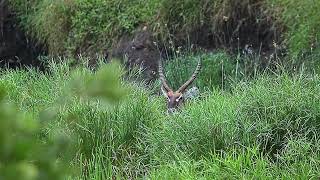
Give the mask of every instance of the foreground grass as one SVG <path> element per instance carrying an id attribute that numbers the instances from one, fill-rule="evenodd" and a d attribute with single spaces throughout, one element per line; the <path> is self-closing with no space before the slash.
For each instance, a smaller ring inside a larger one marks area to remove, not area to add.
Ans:
<path id="1" fill-rule="evenodd" d="M 164 102 L 162 98 L 152 94 L 141 84 L 123 82 L 121 86 L 128 90 L 119 101 L 111 103 L 100 98 L 86 98 L 86 90 L 80 85 L 93 75 L 99 74 L 80 67 L 72 70 L 65 64 L 54 64 L 49 73 L 42 73 L 33 69 L 11 71 L 3 69 L 0 82 L 8 91 L 8 101 L 16 104 L 22 112 L 29 112 L 32 118 L 45 124 L 40 134 L 42 138 L 50 135 L 52 130 L 59 128 L 65 133 L 73 136 L 76 152 L 70 165 L 78 166 L 78 172 L 69 178 L 74 179 L 140 178 L 155 179 L 246 179 L 250 178 L 269 179 L 277 178 L 294 179 L 316 179 L 320 177 L 320 147 L 319 143 L 320 107 L 319 97 L 320 93 L 320 78 L 316 76 L 308 77 L 304 76 L 292 77 L 285 75 L 266 77 L 262 76 L 249 82 L 243 82 L 233 85 L 231 92 L 223 92 L 219 90 L 213 90 L 205 93 L 198 99 L 186 104 L 180 112 L 171 116 L 165 115 Z M 102 87 L 109 87 L 108 83 Z"/>

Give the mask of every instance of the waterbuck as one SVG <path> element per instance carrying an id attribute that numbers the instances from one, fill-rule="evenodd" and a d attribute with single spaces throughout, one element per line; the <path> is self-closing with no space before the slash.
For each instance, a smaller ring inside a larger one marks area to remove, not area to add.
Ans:
<path id="1" fill-rule="evenodd" d="M 185 100 L 185 96 L 184 95 L 186 90 L 192 83 L 196 78 L 200 71 L 201 67 L 201 60 L 199 59 L 197 66 L 195 70 L 190 79 L 183 84 L 178 90 L 174 92 L 168 85 L 164 75 L 163 72 L 162 62 L 160 60 L 159 65 L 159 71 L 158 69 L 160 79 L 161 81 L 161 89 L 164 95 L 167 99 L 167 104 L 168 112 L 171 113 L 175 111 L 184 101 Z"/>

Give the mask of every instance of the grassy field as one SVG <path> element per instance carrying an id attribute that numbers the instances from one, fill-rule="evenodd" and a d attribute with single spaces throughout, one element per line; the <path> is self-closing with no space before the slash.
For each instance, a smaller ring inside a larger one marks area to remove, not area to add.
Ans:
<path id="1" fill-rule="evenodd" d="M 47 56 L 40 60 L 46 67 L 44 72 L 34 68 L 0 69 L 0 179 L 54 179 L 225 179 L 320 179 L 320 50 L 319 15 L 320 1 L 310 0 L 175 0 L 86 0 L 8 0 L 8 4 L 19 28 L 30 38 L 46 49 Z M 166 112 L 166 99 L 160 94 L 160 80 L 147 84 L 140 69 L 127 72 L 119 63 L 99 64 L 97 69 L 85 64 L 85 58 L 104 57 L 115 49 L 121 38 L 132 37 L 145 26 L 152 37 L 152 48 L 165 49 L 164 69 L 170 86 L 176 90 L 190 75 L 201 58 L 203 69 L 194 84 L 199 88 L 201 95 L 189 101 L 176 113 L 169 116 Z M 251 54 L 246 47 L 253 47 Z"/>
<path id="2" fill-rule="evenodd" d="M 319 179 L 320 173 L 320 76 L 303 74 L 291 75 L 284 73 L 280 75 L 258 75 L 250 80 L 228 81 L 228 89 L 224 90 L 221 86 L 203 87 L 200 97 L 189 102 L 175 115 L 166 115 L 165 99 L 154 91 L 158 87 L 158 82 L 148 88 L 141 82 L 131 82 L 123 79 L 124 71 L 116 64 L 103 64 L 94 72 L 85 67 L 71 67 L 66 64 L 51 63 L 50 70 L 44 73 L 31 68 L 26 70 L 2 70 L 0 82 L 1 88 L 1 106 L 3 110 L 0 114 L 1 126 L 0 141 L 1 147 L 0 178 L 57 179 L 67 177 L 67 179 L 126 179 L 130 178 L 163 179 Z M 21 149 L 40 153 L 30 156 Z M 201 88 L 201 82 L 207 83 L 200 76 L 198 84 Z M 14 137 L 8 136 L 8 132 L 16 134 Z M 168 71 L 172 65 L 166 64 Z M 19 143 L 23 137 L 25 144 Z M 204 67 L 203 72 L 209 71 Z"/>

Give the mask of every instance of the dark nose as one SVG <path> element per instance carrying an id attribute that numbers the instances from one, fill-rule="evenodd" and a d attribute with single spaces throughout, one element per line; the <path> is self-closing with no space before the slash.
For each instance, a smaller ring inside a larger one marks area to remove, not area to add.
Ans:
<path id="1" fill-rule="evenodd" d="M 171 114 L 175 112 L 175 108 L 169 108 L 168 111 L 169 114 Z"/>

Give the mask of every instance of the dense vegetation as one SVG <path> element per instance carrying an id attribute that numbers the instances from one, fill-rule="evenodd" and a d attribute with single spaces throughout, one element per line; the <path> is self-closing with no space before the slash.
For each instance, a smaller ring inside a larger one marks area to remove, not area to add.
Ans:
<path id="1" fill-rule="evenodd" d="M 136 178 L 147 177 L 151 179 L 163 178 L 167 179 L 222 178 L 276 178 L 303 179 L 316 178 L 320 176 L 319 118 L 320 114 L 319 104 L 320 80 L 319 76 L 291 76 L 284 74 L 269 77 L 262 75 L 251 81 L 244 81 L 237 83 L 229 82 L 230 91 L 223 91 L 213 88 L 197 99 L 188 102 L 179 114 L 169 115 L 165 113 L 164 98 L 152 94 L 143 85 L 122 80 L 121 84 L 117 80 L 121 75 L 117 64 L 103 65 L 97 72 L 93 72 L 84 67 L 72 69 L 65 64 L 52 64 L 49 72 L 44 74 L 34 69 L 24 70 L 3 70 L 1 80 L 2 87 L 9 93 L 2 95 L 4 101 L 17 105 L 22 118 L 17 117 L 13 109 L 8 106 L 8 113 L 13 112 L 15 116 L 1 116 L 2 123 L 15 121 L 19 122 L 42 123 L 39 133 L 33 130 L 34 125 L 19 125 L 15 132 L 17 140 L 0 141 L 10 147 L 22 148 L 13 144 L 19 141 L 20 136 L 26 137 L 24 131 L 40 135 L 42 141 L 31 139 L 34 143 L 28 146 L 33 151 L 52 138 L 54 134 L 63 134 L 64 142 L 69 144 L 75 152 L 64 150 L 57 154 L 60 160 L 67 158 L 69 162 L 63 161 L 65 165 L 76 165 L 73 169 L 71 179 L 105 179 L 109 177 Z M 21 157 L 21 163 L 16 171 L 31 172 L 28 168 L 32 168 L 35 174 L 28 174 L 32 179 L 37 173 L 62 172 L 57 169 L 37 169 L 28 161 L 28 157 L 38 162 L 33 156 L 20 155 L 23 152 L 11 150 L 19 155 L 6 156 L 0 167 L 0 176 L 4 176 L 6 163 L 19 162 L 15 157 Z M 6 131 L 2 131 L 1 138 L 12 138 Z M 48 163 L 54 163 L 49 159 L 57 157 L 55 152 L 49 156 Z M 16 124 L 8 124 L 7 130 L 15 128 Z M 53 144 L 49 149 L 56 149 Z M 200 82 L 206 77 L 200 77 Z"/>
<path id="2" fill-rule="evenodd" d="M 215 46 L 227 47 L 233 44 L 238 45 L 238 38 L 245 43 L 256 43 L 257 47 L 262 43 L 269 43 L 273 41 L 288 46 L 291 57 L 295 58 L 300 55 L 306 56 L 311 53 L 319 54 L 319 10 L 320 5 L 319 1 L 309 0 L 304 1 L 296 0 L 203 0 L 196 1 L 182 0 L 177 1 L 165 0 L 92 0 L 88 1 L 74 0 L 38 0 L 34 1 L 16 0 L 10 0 L 11 7 L 17 14 L 23 29 L 38 40 L 47 44 L 50 54 L 58 55 L 72 53 L 101 52 L 119 40 L 122 35 L 132 33 L 141 26 L 150 26 L 151 31 L 163 41 L 169 40 L 186 42 L 185 40 L 199 29 L 207 29 L 210 33 Z M 274 39 L 250 37 L 252 32 L 257 36 L 264 36 L 267 31 L 277 34 Z"/>
<path id="3" fill-rule="evenodd" d="M 48 47 L 51 56 L 62 55 L 66 58 L 44 58 L 48 69 L 41 71 L 35 67 L 20 69 L 1 69 L 0 88 L 0 179 L 167 179 L 320 179 L 320 106 L 319 45 L 320 1 L 308 0 L 176 0 L 32 0 L 9 0 L 11 7 L 17 15 L 21 27 L 29 34 Z M 190 76 L 199 58 L 204 66 L 194 85 L 200 88 L 201 95 L 189 101 L 177 112 L 170 115 L 166 113 L 165 99 L 160 94 L 158 80 L 147 85 L 141 78 L 141 70 L 126 70 L 115 60 L 107 64 L 100 58 L 95 69 L 85 63 L 89 60 L 79 56 L 81 64 L 69 64 L 76 54 L 101 52 L 111 47 L 124 35 L 131 34 L 146 25 L 152 33 L 173 54 L 164 63 L 165 74 L 171 86 L 175 89 Z M 244 54 L 239 46 L 250 40 L 260 43 L 271 43 L 274 51 L 281 46 L 286 49 L 287 55 L 275 57 L 276 61 L 272 66 L 268 63 L 262 68 L 259 61 L 263 58 L 262 54 Z M 211 34 L 214 51 L 192 51 L 189 42 L 196 31 L 202 32 L 203 28 Z M 260 36 L 261 29 L 277 34 L 270 42 Z M 244 30 L 259 29 L 259 37 L 255 36 Z"/>

